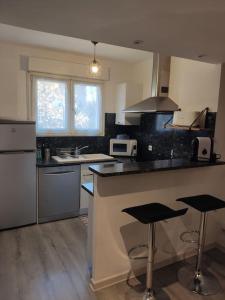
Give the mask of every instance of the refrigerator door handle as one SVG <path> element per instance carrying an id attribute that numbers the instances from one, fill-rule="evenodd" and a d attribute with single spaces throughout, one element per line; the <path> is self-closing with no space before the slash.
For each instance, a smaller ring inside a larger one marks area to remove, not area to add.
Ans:
<path id="1" fill-rule="evenodd" d="M 10 150 L 6 151 L 0 151 L 0 155 L 3 154 L 17 154 L 32 153 L 36 151 L 34 150 Z"/>

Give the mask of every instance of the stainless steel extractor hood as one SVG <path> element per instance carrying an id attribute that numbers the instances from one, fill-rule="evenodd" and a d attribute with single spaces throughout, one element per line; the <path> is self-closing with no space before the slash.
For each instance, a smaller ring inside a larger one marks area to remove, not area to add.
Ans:
<path id="1" fill-rule="evenodd" d="M 179 110 L 178 106 L 173 100 L 168 97 L 169 84 L 170 70 L 170 64 L 171 58 L 167 56 L 160 55 L 155 53 L 153 56 L 153 67 L 152 80 L 151 97 L 148 98 L 142 101 L 123 110 L 123 112 L 132 113 L 137 113 L 158 112 L 171 112 Z"/>

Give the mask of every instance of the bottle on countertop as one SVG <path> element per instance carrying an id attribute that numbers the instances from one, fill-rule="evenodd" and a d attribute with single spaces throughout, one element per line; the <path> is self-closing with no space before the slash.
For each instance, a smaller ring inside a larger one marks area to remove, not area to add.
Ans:
<path id="1" fill-rule="evenodd" d="M 43 156 L 42 155 L 42 149 L 41 145 L 37 145 L 36 156 L 37 161 L 41 161 Z"/>
<path id="2" fill-rule="evenodd" d="M 41 145 L 42 159 L 43 160 L 45 156 L 45 151 L 44 153 L 45 148 L 45 144 L 44 143 Z"/>
<path id="3" fill-rule="evenodd" d="M 48 144 L 47 143 L 43 143 L 41 147 L 42 156 L 42 160 L 49 161 L 51 156 L 50 153 L 50 148 Z"/>
<path id="4" fill-rule="evenodd" d="M 49 144 L 45 144 L 44 149 L 44 159 L 45 161 L 49 161 L 51 156 L 50 153 L 50 149 L 48 145 Z"/>

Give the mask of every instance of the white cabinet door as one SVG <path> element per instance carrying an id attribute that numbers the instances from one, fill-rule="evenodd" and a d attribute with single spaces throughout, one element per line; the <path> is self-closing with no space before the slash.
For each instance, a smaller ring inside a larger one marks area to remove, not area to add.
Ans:
<path id="1" fill-rule="evenodd" d="M 117 85 L 116 96 L 116 124 L 119 125 L 139 125 L 140 120 L 140 116 L 139 114 L 131 113 L 124 113 L 123 110 L 124 109 L 141 101 L 142 100 L 143 89 L 141 84 L 131 83 L 132 82 L 128 83 L 121 83 Z"/>
<path id="2" fill-rule="evenodd" d="M 116 98 L 116 124 L 119 125 L 125 125 L 125 114 L 123 111 L 124 108 L 125 110 L 126 104 L 126 84 L 124 83 L 117 85 Z"/>
<path id="3" fill-rule="evenodd" d="M 81 186 L 83 183 L 92 182 L 93 184 L 93 174 L 89 169 L 90 164 L 82 164 L 81 167 Z M 89 193 L 86 191 L 81 187 L 80 198 L 80 213 L 86 212 L 88 208 L 89 204 L 89 198 L 90 200 Z"/>

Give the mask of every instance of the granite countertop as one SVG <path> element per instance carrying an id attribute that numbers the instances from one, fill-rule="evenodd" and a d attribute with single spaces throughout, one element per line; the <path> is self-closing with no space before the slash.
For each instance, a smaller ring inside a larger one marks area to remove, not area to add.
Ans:
<path id="1" fill-rule="evenodd" d="M 163 171 L 182 169 L 191 168 L 206 167 L 220 165 L 225 165 L 225 161 L 207 162 L 197 162 L 191 161 L 187 159 L 175 159 L 171 160 L 160 160 L 140 162 L 136 162 L 116 163 L 96 165 L 94 164 L 89 167 L 90 170 L 100 176 L 105 177 L 123 175 L 134 174 L 138 174 L 150 172 Z"/>
<path id="2" fill-rule="evenodd" d="M 59 163 L 56 161 L 52 159 L 51 159 L 47 161 L 43 160 L 39 161 L 36 162 L 36 166 L 39 168 L 50 167 L 68 166 L 77 164 L 81 164 L 77 162 L 69 163 Z"/>
<path id="3" fill-rule="evenodd" d="M 81 186 L 83 189 L 87 191 L 90 195 L 94 196 L 94 186 L 93 182 L 86 182 L 88 183 L 83 183 Z"/>

